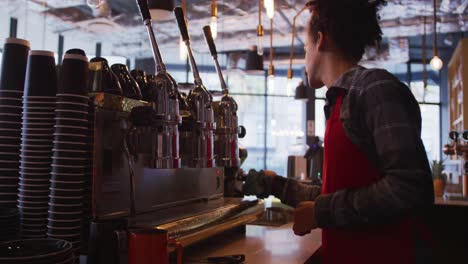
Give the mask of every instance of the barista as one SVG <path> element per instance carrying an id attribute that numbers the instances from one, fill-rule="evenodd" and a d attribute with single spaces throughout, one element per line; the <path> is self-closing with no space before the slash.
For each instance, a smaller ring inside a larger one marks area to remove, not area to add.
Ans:
<path id="1" fill-rule="evenodd" d="M 358 65 L 366 48 L 373 46 L 381 40 L 382 32 L 378 22 L 378 8 L 385 1 L 375 0 L 315 0 L 311 8 L 312 15 L 307 29 L 306 68 L 310 88 L 318 89 L 325 86 L 327 90 L 325 112 L 327 120 L 324 145 L 323 187 L 303 185 L 293 180 L 251 172 L 249 178 L 256 178 L 257 187 L 247 186 L 246 191 L 262 195 L 273 194 L 288 204 L 296 207 L 293 231 L 298 235 L 304 235 L 318 227 L 322 229 L 322 242 L 321 255 L 322 263 L 392 264 L 397 263 L 431 263 L 430 237 L 424 226 L 422 213 L 433 205 L 434 199 L 430 169 L 424 146 L 421 140 L 421 118 L 419 106 L 408 87 L 387 71 L 379 69 L 367 69 Z"/>

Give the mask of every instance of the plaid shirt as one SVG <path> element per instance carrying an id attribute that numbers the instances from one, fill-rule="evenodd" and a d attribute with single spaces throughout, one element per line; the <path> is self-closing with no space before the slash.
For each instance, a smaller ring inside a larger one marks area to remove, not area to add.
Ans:
<path id="1" fill-rule="evenodd" d="M 327 103 L 324 110 L 327 118 L 333 110 L 338 88 L 346 89 L 346 93 L 340 110 L 340 114 L 345 132 L 351 141 L 364 151 L 372 162 L 377 165 L 383 177 L 377 182 L 369 186 L 356 189 L 345 189 L 331 194 L 319 195 L 318 187 L 302 185 L 292 180 L 288 180 L 282 184 L 273 184 L 279 193 L 280 185 L 284 185 L 281 196 L 285 202 L 296 206 L 301 199 L 315 200 L 315 213 L 319 227 L 341 227 L 385 223 L 409 214 L 414 214 L 432 206 L 434 199 L 431 171 L 424 146 L 421 139 L 421 118 L 419 105 L 409 88 L 388 72 L 380 69 L 368 69 L 358 66 L 341 76 L 327 92 Z"/>

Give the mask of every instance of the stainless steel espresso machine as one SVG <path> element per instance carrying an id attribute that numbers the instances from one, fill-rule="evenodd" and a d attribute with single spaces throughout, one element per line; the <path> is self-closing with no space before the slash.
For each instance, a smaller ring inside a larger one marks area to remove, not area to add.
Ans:
<path id="1" fill-rule="evenodd" d="M 224 231 L 241 226 L 256 219 L 263 213 L 263 206 L 257 202 L 244 202 L 239 198 L 230 198 L 234 194 L 235 176 L 240 166 L 238 139 L 238 134 L 245 134 L 245 130 L 239 127 L 237 117 L 237 104 L 229 94 L 217 60 L 216 49 L 208 27 L 204 32 L 219 75 L 224 95 L 220 102 L 214 103 L 212 96 L 203 85 L 192 52 L 184 14 L 180 7 L 174 10 L 182 38 L 186 44 L 195 82 L 194 86 L 186 98 L 179 93 L 177 84 L 167 71 L 156 41 L 146 0 L 137 0 L 150 39 L 157 70 L 154 78 L 149 78 L 145 93 L 149 95 L 146 101 L 132 99 L 104 92 L 91 93 L 91 104 L 90 123 L 91 131 L 90 151 L 92 155 L 93 174 L 90 186 L 90 214 L 86 218 L 89 224 L 84 230 L 83 235 L 88 244 L 85 263 L 125 263 L 126 245 L 126 231 L 130 226 L 167 229 L 170 237 L 178 240 L 184 247 Z M 102 70 L 100 61 L 90 63 L 90 72 Z M 180 103 L 188 108 L 181 114 Z M 101 76 L 92 72 L 91 76 Z"/>

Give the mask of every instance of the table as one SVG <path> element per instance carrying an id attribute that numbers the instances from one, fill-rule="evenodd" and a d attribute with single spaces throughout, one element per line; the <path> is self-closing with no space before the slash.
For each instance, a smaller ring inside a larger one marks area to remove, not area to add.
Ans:
<path id="1" fill-rule="evenodd" d="M 245 233 L 238 231 L 220 235 L 209 239 L 203 242 L 184 249 L 184 263 L 190 264 L 201 263 L 202 258 L 213 256 L 221 256 L 237 254 L 244 254 L 246 258 L 246 264 L 264 263 L 275 264 L 301 264 L 307 261 L 319 248 L 321 244 L 321 230 L 317 229 L 312 231 L 311 234 L 302 237 L 294 235 L 292 228 L 292 222 L 279 227 L 250 225 L 245 226 Z"/>

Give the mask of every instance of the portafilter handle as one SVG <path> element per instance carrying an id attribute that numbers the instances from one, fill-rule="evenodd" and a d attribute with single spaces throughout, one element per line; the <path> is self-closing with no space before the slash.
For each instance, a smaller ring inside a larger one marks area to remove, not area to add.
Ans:
<path id="1" fill-rule="evenodd" d="M 139 8 L 145 27 L 146 26 L 150 41 L 152 49 L 153 55 L 157 69 L 158 73 L 160 71 L 166 71 L 166 67 L 164 63 L 163 62 L 156 39 L 152 25 L 151 16 L 147 0 L 137 0 L 137 4 Z"/>
<path id="2" fill-rule="evenodd" d="M 221 87 L 223 91 L 223 94 L 227 95 L 228 93 L 227 85 L 226 84 L 224 78 L 222 74 L 221 68 L 219 64 L 217 52 L 216 47 L 214 40 L 212 36 L 211 27 L 206 25 L 203 29 L 205 37 L 205 39 L 209 48 L 211 54 L 215 63 L 215 67 L 219 78 L 220 79 Z"/>
<path id="3" fill-rule="evenodd" d="M 190 61 L 194 78 L 195 85 L 202 85 L 202 83 L 197 66 L 194 59 L 193 52 L 190 45 L 190 38 L 188 32 L 187 26 L 187 22 L 182 8 L 177 6 L 174 10 L 174 12 L 176 19 L 180 32 L 182 39 L 185 43 L 187 47 L 188 57 Z"/>

